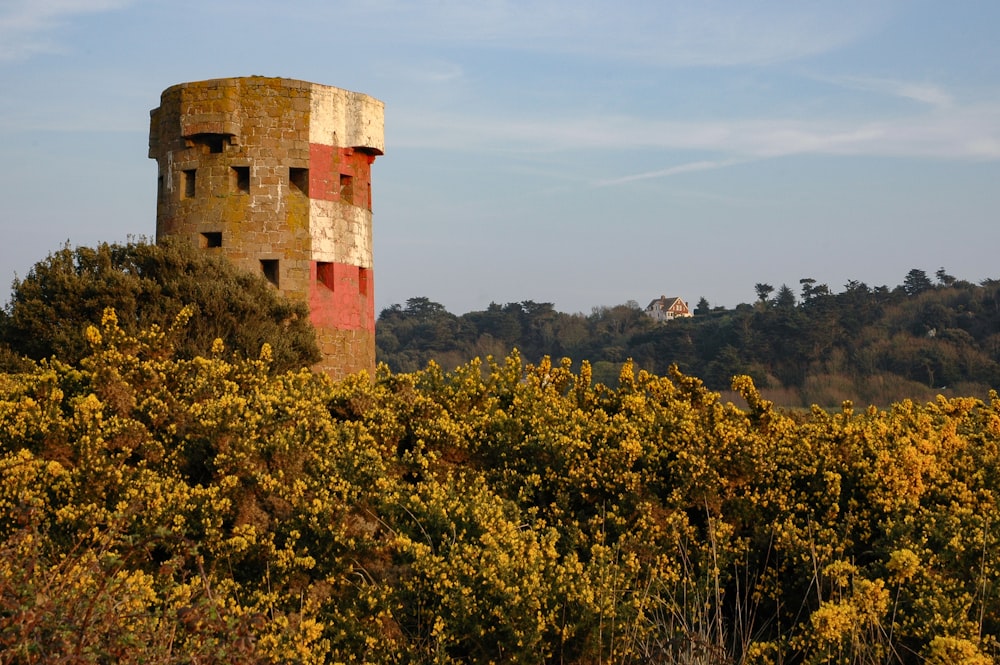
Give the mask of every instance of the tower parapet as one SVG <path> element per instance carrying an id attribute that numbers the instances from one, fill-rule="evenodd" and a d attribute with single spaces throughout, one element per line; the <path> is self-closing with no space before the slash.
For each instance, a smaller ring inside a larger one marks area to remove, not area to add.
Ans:
<path id="1" fill-rule="evenodd" d="M 374 371 L 375 360 L 372 235 L 371 163 L 384 151 L 384 105 L 364 94 L 297 80 L 263 77 L 242 77 L 183 83 L 164 90 L 159 107 L 151 111 L 149 157 L 158 162 L 156 239 L 176 235 L 208 251 L 219 252 L 245 270 L 261 272 L 287 297 L 308 303 L 323 359 L 316 367 L 336 378 L 361 370 Z"/>

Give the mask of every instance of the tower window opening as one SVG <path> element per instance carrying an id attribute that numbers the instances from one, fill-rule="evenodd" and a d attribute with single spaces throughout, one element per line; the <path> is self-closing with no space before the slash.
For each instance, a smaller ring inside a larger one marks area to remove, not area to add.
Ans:
<path id="1" fill-rule="evenodd" d="M 196 169 L 188 169 L 182 171 L 183 182 L 182 193 L 182 199 L 194 198 L 196 194 Z"/>
<path id="2" fill-rule="evenodd" d="M 289 170 L 289 180 L 293 189 L 295 189 L 308 196 L 309 192 L 309 170 L 306 168 L 301 168 L 291 167 Z"/>
<path id="3" fill-rule="evenodd" d="M 158 200 L 162 201 L 164 193 L 164 187 L 165 183 L 164 176 L 160 174 L 157 179 L 157 196 Z"/>
<path id="4" fill-rule="evenodd" d="M 203 232 L 201 235 L 200 244 L 201 248 L 213 248 L 222 247 L 222 232 Z"/>
<path id="5" fill-rule="evenodd" d="M 226 144 L 229 142 L 229 134 L 205 133 L 190 136 L 188 139 L 188 145 L 201 148 L 202 152 L 215 153 L 223 153 Z"/>
<path id="6" fill-rule="evenodd" d="M 250 166 L 233 166 L 232 169 L 235 188 L 238 192 L 245 193 L 249 193 L 250 189 Z"/>
<path id="7" fill-rule="evenodd" d="M 332 291 L 335 290 L 335 285 L 334 264 L 330 262 L 317 262 L 316 267 L 316 273 L 317 281 L 325 286 Z"/>
<path id="8" fill-rule="evenodd" d="M 353 176 L 346 174 L 340 174 L 339 180 L 340 194 L 341 201 L 353 203 L 354 199 L 354 180 Z"/>
<path id="9" fill-rule="evenodd" d="M 279 284 L 279 261 L 275 259 L 261 259 L 260 262 L 262 272 L 267 280 L 277 287 Z"/>

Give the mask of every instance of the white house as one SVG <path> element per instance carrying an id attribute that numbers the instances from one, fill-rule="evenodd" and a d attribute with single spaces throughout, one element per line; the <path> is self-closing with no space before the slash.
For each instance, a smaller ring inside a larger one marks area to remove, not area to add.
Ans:
<path id="1" fill-rule="evenodd" d="M 658 322 L 664 322 L 677 318 L 693 316 L 687 304 L 680 297 L 670 297 L 663 296 L 650 302 L 648 306 L 644 310 L 646 314 Z"/>

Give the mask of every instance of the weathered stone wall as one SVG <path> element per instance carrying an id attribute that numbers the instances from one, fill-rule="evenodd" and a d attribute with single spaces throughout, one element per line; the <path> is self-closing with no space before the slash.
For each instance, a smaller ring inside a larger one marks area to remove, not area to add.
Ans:
<path id="1" fill-rule="evenodd" d="M 317 367 L 337 378 L 363 369 L 374 371 L 374 315 L 370 168 L 376 156 L 383 153 L 383 103 L 366 95 L 306 82 L 279 78 L 247 77 L 184 83 L 164 90 L 159 107 L 151 111 L 149 154 L 159 166 L 156 237 L 179 236 L 209 251 L 221 252 L 244 269 L 263 272 L 285 295 L 308 303 L 325 359 Z"/>

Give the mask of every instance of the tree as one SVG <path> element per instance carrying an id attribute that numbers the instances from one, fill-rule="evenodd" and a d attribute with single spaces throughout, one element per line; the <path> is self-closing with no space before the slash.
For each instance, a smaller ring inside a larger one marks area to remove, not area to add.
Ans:
<path id="1" fill-rule="evenodd" d="M 711 311 L 711 307 L 709 302 L 705 297 L 701 297 L 698 302 L 695 308 L 693 313 L 697 315 L 702 315 L 707 314 Z"/>
<path id="2" fill-rule="evenodd" d="M 407 300 L 404 312 L 409 315 L 421 318 L 434 317 L 434 316 L 446 313 L 446 309 L 442 304 L 432 301 L 426 297 L 415 297 Z"/>
<path id="3" fill-rule="evenodd" d="M 56 355 L 62 360 L 73 363 L 90 352 L 83 333 L 88 325 L 99 323 L 106 307 L 114 308 L 123 329 L 130 333 L 155 326 L 166 330 L 184 306 L 192 305 L 196 313 L 174 342 L 179 357 L 188 358 L 210 354 L 214 340 L 221 339 L 229 351 L 255 359 L 266 342 L 272 348 L 274 372 L 310 365 L 321 358 L 306 304 L 289 302 L 262 276 L 240 270 L 224 258 L 208 254 L 179 241 L 167 241 L 160 244 L 133 242 L 72 249 L 67 245 L 35 264 L 23 280 L 14 280 L 4 322 L 0 321 L 0 343 L 6 343 L 12 351 L 36 360 Z"/>
<path id="4" fill-rule="evenodd" d="M 817 284 L 815 279 L 811 278 L 804 278 L 799 280 L 801 287 L 801 301 L 804 307 L 813 307 L 824 302 L 825 298 L 831 295 L 828 285 L 824 284 Z"/>
<path id="5" fill-rule="evenodd" d="M 775 290 L 772 285 L 765 283 L 757 283 L 755 286 L 755 290 L 759 302 L 763 303 L 767 301 L 770 295 Z"/>
<path id="6" fill-rule="evenodd" d="M 811 297 L 816 280 L 812 278 L 803 278 L 799 280 L 802 291 L 802 297 L 803 301 L 808 301 Z"/>
<path id="7" fill-rule="evenodd" d="M 935 274 L 939 284 L 946 287 L 954 285 L 956 281 L 956 278 L 946 272 L 944 267 L 940 267 Z"/>
<path id="8" fill-rule="evenodd" d="M 775 304 L 778 308 L 785 309 L 791 309 L 795 307 L 796 302 L 796 298 L 791 288 L 784 284 L 782 284 L 775 299 Z"/>
<path id="9" fill-rule="evenodd" d="M 903 289 L 908 296 L 913 296 L 933 288 L 933 284 L 930 279 L 923 270 L 914 268 L 909 271 L 904 280 Z"/>

